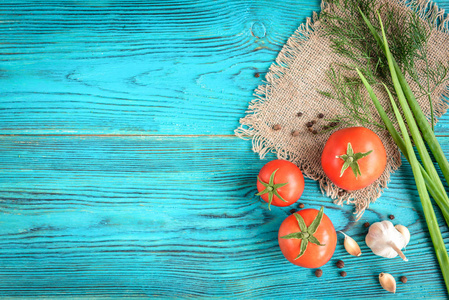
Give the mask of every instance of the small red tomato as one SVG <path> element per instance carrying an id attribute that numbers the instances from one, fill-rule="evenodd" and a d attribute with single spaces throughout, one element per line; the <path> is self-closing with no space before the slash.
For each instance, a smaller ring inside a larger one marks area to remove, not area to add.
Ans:
<path id="1" fill-rule="evenodd" d="M 381 140 L 373 131 L 363 127 L 352 127 L 339 130 L 332 134 L 326 142 L 321 158 L 322 168 L 329 179 L 337 186 L 345 190 L 351 191 L 361 189 L 369 185 L 379 178 L 383 172 L 386 166 L 386 152 Z"/>
<path id="2" fill-rule="evenodd" d="M 260 171 L 257 179 L 257 188 L 259 193 L 255 195 L 260 195 L 263 200 L 269 203 L 269 205 L 280 206 L 288 206 L 296 202 L 302 194 L 304 189 L 304 178 L 302 173 L 296 165 L 286 160 L 273 160 L 264 165 Z"/>
<path id="3" fill-rule="evenodd" d="M 307 268 L 318 268 L 326 264 L 332 257 L 336 247 L 337 241 L 337 236 L 333 225 L 328 216 L 323 213 L 323 206 L 320 210 L 312 209 L 303 209 L 291 215 L 284 220 L 279 229 L 278 236 L 278 241 L 282 252 L 287 260 L 296 265 Z"/>

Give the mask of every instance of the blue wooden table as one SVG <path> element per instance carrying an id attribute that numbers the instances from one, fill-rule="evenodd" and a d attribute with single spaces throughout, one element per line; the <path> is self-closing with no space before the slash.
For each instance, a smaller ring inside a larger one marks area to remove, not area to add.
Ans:
<path id="1" fill-rule="evenodd" d="M 323 267 L 323 277 L 315 278 L 313 270 L 297 267 L 285 260 L 277 245 L 277 229 L 292 207 L 269 209 L 256 195 L 255 178 L 259 170 L 270 158 L 262 162 L 252 150 L 250 142 L 239 139 L 232 134 L 269 67 L 288 38 L 305 19 L 320 9 L 319 1 L 232 0 L 198 1 L 49 1 L 1 1 L 0 6 L 0 269 L 0 298 L 92 298 L 115 297 L 278 299 L 329 298 L 354 299 L 382 297 L 394 299 L 445 298 L 447 294 L 429 236 L 409 165 L 405 163 L 392 177 L 389 187 L 378 201 L 370 207 L 359 222 L 354 222 L 353 207 L 334 205 L 330 199 L 322 195 L 316 182 L 308 179 L 301 202 L 308 208 L 319 208 L 322 204 L 337 230 L 345 231 L 360 243 L 363 253 L 362 257 L 352 257 L 344 251 L 341 234 L 333 260 Z M 374 256 L 364 243 L 365 230 L 363 223 L 384 220 L 392 213 L 395 222 L 408 226 L 413 236 L 406 252 L 409 262 Z M 398 282 L 397 295 L 392 295 L 380 288 L 377 277 L 380 272 L 389 272 L 397 279 L 405 274 L 409 283 Z M 449 155 L 449 116 L 444 116 L 435 128 L 445 152 Z M 344 259 L 347 278 L 340 277 L 334 262 Z M 449 232 L 439 217 L 443 235 L 449 248 Z M 437 0 L 441 8 L 449 8 L 449 0 Z"/>

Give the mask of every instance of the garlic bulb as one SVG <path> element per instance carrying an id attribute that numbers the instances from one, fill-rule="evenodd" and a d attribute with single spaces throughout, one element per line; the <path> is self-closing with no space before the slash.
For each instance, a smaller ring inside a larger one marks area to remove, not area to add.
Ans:
<path id="1" fill-rule="evenodd" d="M 376 255 L 388 258 L 393 258 L 398 255 L 405 261 L 409 261 L 402 252 L 401 249 L 405 247 L 407 243 L 404 237 L 393 225 L 390 221 L 383 221 L 375 223 L 370 226 L 369 231 L 365 239 L 367 245 Z"/>

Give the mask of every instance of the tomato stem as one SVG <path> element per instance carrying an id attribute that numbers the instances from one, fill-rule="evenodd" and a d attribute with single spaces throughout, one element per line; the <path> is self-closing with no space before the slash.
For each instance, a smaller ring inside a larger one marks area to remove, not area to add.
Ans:
<path id="1" fill-rule="evenodd" d="M 263 182 L 259 177 L 258 175 L 257 177 L 258 181 L 266 188 L 260 192 L 255 195 L 260 196 L 268 193 L 268 206 L 270 211 L 271 209 L 270 207 L 273 199 L 273 195 L 274 195 L 282 201 L 287 203 L 287 201 L 282 198 L 278 192 L 277 189 L 284 186 L 288 184 L 289 183 L 286 183 L 274 184 L 274 178 L 275 174 L 278 170 L 277 168 L 271 175 L 268 183 Z"/>
<path id="2" fill-rule="evenodd" d="M 358 160 L 368 155 L 373 152 L 373 150 L 363 153 L 362 152 L 354 153 L 351 143 L 349 142 L 347 146 L 347 149 L 346 154 L 340 155 L 335 157 L 343 159 L 344 163 L 341 170 L 340 177 L 342 177 L 345 171 L 346 171 L 350 166 L 357 180 L 357 176 L 362 175 L 359 167 Z"/>
<path id="3" fill-rule="evenodd" d="M 300 249 L 300 253 L 295 259 L 295 260 L 301 257 L 305 252 L 307 248 L 309 242 L 310 242 L 319 246 L 325 246 L 325 244 L 321 244 L 319 240 L 313 235 L 317 230 L 320 224 L 324 213 L 323 214 L 324 207 L 322 206 L 319 211 L 316 217 L 312 222 L 309 227 L 307 227 L 304 220 L 300 214 L 294 212 L 294 215 L 298 223 L 301 232 L 296 232 L 280 237 L 286 239 L 301 239 Z"/>

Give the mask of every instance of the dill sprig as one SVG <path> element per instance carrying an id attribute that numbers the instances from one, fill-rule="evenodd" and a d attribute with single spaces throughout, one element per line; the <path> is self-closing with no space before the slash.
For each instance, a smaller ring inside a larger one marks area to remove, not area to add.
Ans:
<path id="1" fill-rule="evenodd" d="M 333 64 L 327 74 L 328 80 L 331 84 L 333 91 L 319 91 L 330 97 L 338 100 L 345 107 L 346 113 L 336 116 L 335 121 L 347 125 L 374 125 L 378 127 L 383 127 L 382 123 L 372 116 L 377 113 L 371 109 L 370 104 L 361 94 L 362 83 L 355 70 L 356 68 L 360 70 L 372 86 L 385 84 L 393 91 L 393 85 L 391 79 L 386 56 L 374 38 L 359 12 L 359 8 L 369 19 L 373 20 L 372 24 L 379 24 L 377 10 L 381 12 L 387 37 L 390 43 L 390 49 L 393 56 L 404 73 L 409 75 L 419 88 L 418 98 L 428 96 L 431 111 L 432 129 L 434 120 L 433 104 L 430 96 L 434 90 L 449 79 L 449 66 L 437 61 L 434 66 L 430 66 L 427 50 L 431 30 L 436 23 L 436 17 L 423 19 L 419 17 L 418 6 L 410 6 L 410 10 L 399 9 L 395 6 L 388 3 L 381 4 L 375 0 L 330 0 L 326 4 L 330 7 L 321 13 L 321 25 L 322 33 L 329 38 L 333 52 L 345 58 L 347 63 Z M 380 27 L 375 29 L 380 31 Z"/>

